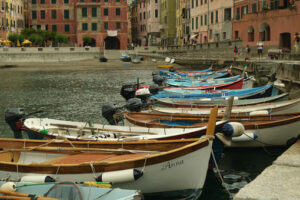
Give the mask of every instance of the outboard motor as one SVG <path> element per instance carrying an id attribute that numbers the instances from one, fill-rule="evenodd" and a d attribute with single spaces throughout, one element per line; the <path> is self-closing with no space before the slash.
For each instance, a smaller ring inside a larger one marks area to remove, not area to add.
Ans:
<path id="1" fill-rule="evenodd" d="M 148 100 L 151 95 L 150 90 L 149 92 L 149 88 L 141 88 L 137 90 L 136 93 L 135 97 L 141 99 L 144 107 L 146 107 L 146 106 L 148 102 Z"/>
<path id="2" fill-rule="evenodd" d="M 153 71 L 152 74 L 152 76 L 159 75 L 160 75 L 160 72 L 158 71 Z"/>
<path id="3" fill-rule="evenodd" d="M 10 108 L 5 111 L 5 120 L 7 124 L 8 124 L 14 133 L 14 138 L 21 139 L 23 138 L 22 134 L 22 130 L 18 128 L 17 129 L 16 123 L 22 120 L 25 116 L 24 110 L 21 108 Z"/>
<path id="4" fill-rule="evenodd" d="M 130 83 L 123 85 L 121 89 L 121 92 L 120 93 L 123 98 L 125 98 L 125 100 L 127 100 L 131 98 L 134 98 L 135 96 L 135 92 L 137 88 L 137 84 L 135 83 Z"/>
<path id="5" fill-rule="evenodd" d="M 142 100 L 138 98 L 133 98 L 129 99 L 126 103 L 125 108 L 130 111 L 133 112 L 140 112 L 142 110 L 143 106 Z"/>
<path id="6" fill-rule="evenodd" d="M 177 70 L 173 67 L 170 67 L 169 70 L 169 72 L 175 72 Z"/>
<path id="7" fill-rule="evenodd" d="M 154 75 L 153 78 L 153 82 L 158 85 L 161 86 L 163 85 L 165 80 L 164 77 L 163 77 L 159 75 Z"/>
<path id="8" fill-rule="evenodd" d="M 119 110 L 120 112 L 120 108 L 110 103 L 109 103 L 102 105 L 102 116 L 108 121 L 110 125 L 117 125 L 121 120 L 121 118 L 119 117 L 115 117 L 118 115 L 116 115 Z"/>
<path id="9" fill-rule="evenodd" d="M 160 89 L 158 85 L 156 84 L 152 85 L 150 85 L 149 90 L 152 95 L 158 94 L 158 93 Z"/>
<path id="10" fill-rule="evenodd" d="M 276 73 L 273 73 L 270 78 L 270 82 L 272 83 L 276 81 L 277 80 L 276 75 Z"/>

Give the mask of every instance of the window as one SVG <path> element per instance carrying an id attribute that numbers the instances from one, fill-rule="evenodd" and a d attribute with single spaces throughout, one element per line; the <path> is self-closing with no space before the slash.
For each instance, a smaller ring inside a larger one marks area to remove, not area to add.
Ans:
<path id="1" fill-rule="evenodd" d="M 225 41 L 226 37 L 226 32 L 223 32 L 223 38 Z"/>
<path id="2" fill-rule="evenodd" d="M 45 0 L 41 0 L 40 3 L 41 4 L 45 4 Z"/>
<path id="3" fill-rule="evenodd" d="M 196 7 L 198 7 L 198 0 L 196 0 Z"/>
<path id="4" fill-rule="evenodd" d="M 215 22 L 218 23 L 218 10 L 216 10 L 216 13 L 215 18 L 216 16 Z"/>
<path id="5" fill-rule="evenodd" d="M 108 30 L 108 22 L 104 22 L 104 30 Z"/>
<path id="6" fill-rule="evenodd" d="M 194 0 L 192 0 L 192 8 L 194 8 Z"/>
<path id="7" fill-rule="evenodd" d="M 238 39 L 239 37 L 239 32 L 237 31 L 235 31 L 235 39 Z"/>
<path id="8" fill-rule="evenodd" d="M 205 15 L 204 24 L 207 25 L 207 15 Z"/>
<path id="9" fill-rule="evenodd" d="M 64 4 L 69 4 L 69 0 L 64 0 Z"/>
<path id="10" fill-rule="evenodd" d="M 155 9 L 155 18 L 158 18 L 158 9 Z"/>
<path id="11" fill-rule="evenodd" d="M 201 16 L 201 26 L 203 26 L 203 16 Z"/>
<path id="12" fill-rule="evenodd" d="M 82 23 L 82 29 L 83 31 L 87 31 L 88 29 L 88 24 L 86 23 Z"/>
<path id="13" fill-rule="evenodd" d="M 52 17 L 50 18 L 55 19 L 56 19 L 56 10 L 52 10 L 51 13 L 51 14 Z"/>
<path id="14" fill-rule="evenodd" d="M 104 2 L 108 2 L 108 0 L 104 0 Z"/>
<path id="15" fill-rule="evenodd" d="M 36 0 L 32 0 L 32 4 L 36 4 Z"/>
<path id="16" fill-rule="evenodd" d="M 45 19 L 45 10 L 42 10 L 40 11 L 41 19 Z"/>
<path id="17" fill-rule="evenodd" d="M 239 20 L 240 18 L 240 8 L 239 6 L 236 10 L 236 20 Z"/>
<path id="18" fill-rule="evenodd" d="M 192 30 L 194 30 L 194 18 L 192 18 Z"/>
<path id="19" fill-rule="evenodd" d="M 32 19 L 37 19 L 37 13 L 34 9 L 34 11 L 32 11 Z"/>
<path id="20" fill-rule="evenodd" d="M 53 4 L 56 4 L 56 0 L 51 0 L 52 5 Z"/>
<path id="21" fill-rule="evenodd" d="M 121 0 L 116 0 L 117 3 L 121 2 L 119 1 Z"/>
<path id="22" fill-rule="evenodd" d="M 214 20 L 214 14 L 215 13 L 211 12 L 211 24 L 213 24 Z"/>
<path id="23" fill-rule="evenodd" d="M 69 31 L 70 33 L 70 25 L 69 24 L 65 24 L 64 27 L 64 31 L 68 33 Z"/>
<path id="24" fill-rule="evenodd" d="M 116 8 L 116 16 L 120 16 L 120 11 L 121 13 L 120 9 L 121 8 Z"/>
<path id="25" fill-rule="evenodd" d="M 92 31 L 97 31 L 97 23 L 92 23 Z"/>
<path id="26" fill-rule="evenodd" d="M 57 32 L 57 25 L 52 25 L 52 32 Z"/>
<path id="27" fill-rule="evenodd" d="M 108 8 L 104 8 L 104 16 L 108 16 Z"/>
<path id="28" fill-rule="evenodd" d="M 231 8 L 225 8 L 224 12 L 225 11 L 224 17 L 224 21 L 232 20 L 231 19 Z"/>
<path id="29" fill-rule="evenodd" d="M 196 29 L 198 29 L 198 17 L 196 17 Z"/>
<path id="30" fill-rule="evenodd" d="M 121 26 L 120 22 L 116 22 L 116 29 L 119 30 L 121 29 Z"/>
<path id="31" fill-rule="evenodd" d="M 69 19 L 69 10 L 64 10 L 64 19 Z"/>
<path id="32" fill-rule="evenodd" d="M 97 17 L 97 7 L 92 7 L 92 17 Z"/>
<path id="33" fill-rule="evenodd" d="M 252 13 L 256 13 L 257 11 L 257 4 L 255 3 L 253 4 L 252 5 Z"/>
<path id="34" fill-rule="evenodd" d="M 87 17 L 87 7 L 83 7 L 82 10 L 82 17 Z"/>

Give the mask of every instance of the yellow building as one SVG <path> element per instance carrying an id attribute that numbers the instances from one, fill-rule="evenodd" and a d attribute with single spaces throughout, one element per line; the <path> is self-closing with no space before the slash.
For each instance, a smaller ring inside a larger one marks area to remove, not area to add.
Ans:
<path id="1" fill-rule="evenodd" d="M 174 1 L 166 0 L 161 0 L 160 3 L 160 17 L 161 15 L 160 22 L 160 26 L 161 36 L 162 42 L 161 40 L 161 45 L 165 46 L 169 45 L 173 45 L 177 44 L 176 39 L 176 6 L 177 0 L 175 4 L 174 5 Z"/>
<path id="2" fill-rule="evenodd" d="M 16 33 L 20 33 L 22 29 L 23 29 L 25 25 L 24 20 L 24 0 L 5 0 L 5 4 L 6 20 L 6 35 L 8 36 L 9 34 Z"/>
<path id="3" fill-rule="evenodd" d="M 181 46 L 183 43 L 183 17 L 182 19 L 183 13 L 183 7 L 182 7 L 183 5 L 182 0 L 176 0 L 176 39 L 177 45 Z"/>

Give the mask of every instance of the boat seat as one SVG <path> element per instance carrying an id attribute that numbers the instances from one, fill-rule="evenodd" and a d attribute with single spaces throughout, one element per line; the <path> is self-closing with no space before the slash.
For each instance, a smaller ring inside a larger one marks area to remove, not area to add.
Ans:
<path id="1" fill-rule="evenodd" d="M 146 153 L 134 154 L 122 154 L 124 155 L 109 153 L 81 153 L 79 154 L 71 155 L 59 158 L 48 162 L 48 163 L 57 164 L 76 164 L 89 162 L 93 162 L 106 161 L 104 162 L 111 161 L 119 161 L 124 160 L 141 158 L 146 156 L 147 155 Z"/>

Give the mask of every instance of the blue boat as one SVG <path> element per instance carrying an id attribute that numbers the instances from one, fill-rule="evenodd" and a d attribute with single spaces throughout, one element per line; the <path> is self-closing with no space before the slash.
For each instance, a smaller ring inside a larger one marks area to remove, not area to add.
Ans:
<path id="1" fill-rule="evenodd" d="M 205 69 L 201 70 L 189 71 L 176 70 L 176 72 L 181 73 L 196 73 L 211 72 L 212 70 L 211 66 L 210 68 Z M 161 73 L 168 73 L 171 71 L 165 70 L 160 70 Z"/>
<path id="2" fill-rule="evenodd" d="M 225 72 L 214 72 L 206 74 L 198 74 L 193 76 L 189 76 L 186 74 L 182 74 L 175 72 L 169 72 L 168 75 L 159 74 L 162 76 L 167 78 L 184 79 L 192 79 L 203 80 L 213 78 L 221 78 L 227 76 L 229 74 L 226 70 Z"/>
<path id="3" fill-rule="evenodd" d="M 231 96 L 236 96 L 240 99 L 252 99 L 257 98 L 268 97 L 279 94 L 275 91 L 273 92 L 273 84 L 269 84 L 264 86 L 259 87 L 246 89 L 230 90 L 216 90 L 210 93 L 206 91 L 192 91 L 188 90 L 188 91 L 180 89 L 176 90 L 177 89 L 172 90 L 178 94 L 171 94 L 165 91 L 163 91 L 158 94 L 152 96 L 151 98 L 157 99 L 158 98 L 174 98 L 195 99 L 207 98 L 212 99 L 223 99 L 227 98 Z"/>
<path id="4" fill-rule="evenodd" d="M 6 189 L 7 193 L 12 195 L 15 194 L 15 196 L 24 194 L 33 195 L 44 197 L 60 199 L 75 199 L 88 200 L 93 199 L 104 200 L 108 199 L 113 200 L 131 200 L 142 199 L 141 193 L 137 190 L 128 190 L 116 188 L 111 188 L 110 184 L 104 184 L 93 182 L 84 182 L 80 183 L 66 182 L 59 183 L 51 182 L 42 183 L 22 182 L 8 182 L 0 181 L 1 189 Z M 16 193 L 11 193 L 8 191 L 14 190 L 14 188 Z M 38 197 L 33 199 L 39 199 Z M 110 186 L 105 185 L 110 185 Z"/>
<path id="5" fill-rule="evenodd" d="M 207 79 L 203 80 L 187 79 L 189 78 L 183 79 L 175 79 L 173 78 L 167 79 L 166 83 L 171 86 L 180 87 L 193 87 L 204 86 L 208 86 L 216 84 L 232 82 L 237 80 L 242 77 L 240 76 L 242 75 L 238 75 L 234 76 L 225 78 Z"/>

